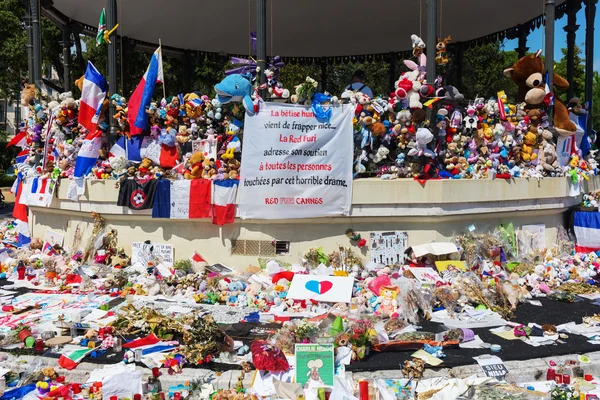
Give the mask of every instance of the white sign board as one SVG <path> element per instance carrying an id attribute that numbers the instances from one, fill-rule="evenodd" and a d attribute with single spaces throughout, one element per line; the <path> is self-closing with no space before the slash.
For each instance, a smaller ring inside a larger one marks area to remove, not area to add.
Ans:
<path id="1" fill-rule="evenodd" d="M 347 277 L 316 275 L 305 275 L 295 274 L 292 280 L 288 293 L 287 298 L 297 300 L 305 300 L 310 299 L 321 302 L 336 302 L 350 303 L 351 299 L 354 280 L 354 277 Z"/>
<path id="2" fill-rule="evenodd" d="M 353 106 L 332 107 L 330 122 L 318 122 L 310 107 L 273 103 L 261 104 L 260 112 L 253 116 L 246 115 L 244 126 L 244 145 L 242 153 L 243 162 L 241 167 L 238 204 L 239 216 L 243 219 L 285 219 L 348 215 L 350 210 L 352 189 L 353 137 L 352 121 L 354 114 Z"/>
<path id="3" fill-rule="evenodd" d="M 408 232 L 392 231 L 390 232 L 371 232 L 369 241 L 370 249 L 370 256 L 371 262 L 386 265 L 392 265 L 398 263 L 403 263 L 404 259 L 404 253 L 408 246 Z"/>
<path id="4" fill-rule="evenodd" d="M 52 246 L 58 245 L 62 247 L 63 245 L 64 239 L 64 235 L 50 230 L 47 230 L 45 234 L 44 241 Z"/>
<path id="5" fill-rule="evenodd" d="M 132 242 L 132 253 L 131 260 L 132 266 L 140 265 L 145 269 L 150 261 L 158 261 L 164 265 L 169 267 L 173 266 L 174 258 L 173 246 L 169 244 L 164 244 L 140 242 Z"/>

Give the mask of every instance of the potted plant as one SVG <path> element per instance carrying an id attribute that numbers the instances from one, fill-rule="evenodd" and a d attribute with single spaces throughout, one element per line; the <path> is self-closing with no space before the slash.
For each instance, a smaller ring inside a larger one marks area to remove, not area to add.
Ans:
<path id="1" fill-rule="evenodd" d="M 13 331 L 14 335 L 22 342 L 24 343 L 26 347 L 33 347 L 35 340 L 32 335 L 30 326 L 26 324 L 18 324 Z"/>

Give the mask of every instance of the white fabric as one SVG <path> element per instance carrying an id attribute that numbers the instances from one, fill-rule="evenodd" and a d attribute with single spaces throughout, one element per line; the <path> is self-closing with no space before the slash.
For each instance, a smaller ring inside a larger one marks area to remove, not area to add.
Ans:
<path id="1" fill-rule="evenodd" d="M 589 228 L 574 226 L 574 230 L 577 241 L 577 246 L 596 248 L 600 248 L 600 229 Z"/>

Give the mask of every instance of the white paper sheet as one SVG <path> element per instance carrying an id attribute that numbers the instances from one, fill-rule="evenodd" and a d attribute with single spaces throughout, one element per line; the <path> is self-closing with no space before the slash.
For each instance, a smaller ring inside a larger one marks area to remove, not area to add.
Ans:
<path id="1" fill-rule="evenodd" d="M 142 373 L 140 370 L 130 372 L 129 371 L 114 375 L 107 376 L 102 379 L 102 390 L 103 398 L 109 398 L 112 396 L 116 396 L 119 398 L 133 398 L 133 394 L 142 393 L 142 379 L 141 381 Z"/>
<path id="2" fill-rule="evenodd" d="M 429 243 L 420 245 L 412 246 L 412 249 L 416 257 L 420 257 L 428 254 L 437 255 L 443 255 L 458 252 L 458 250 L 455 244 L 447 242 L 433 242 Z"/>

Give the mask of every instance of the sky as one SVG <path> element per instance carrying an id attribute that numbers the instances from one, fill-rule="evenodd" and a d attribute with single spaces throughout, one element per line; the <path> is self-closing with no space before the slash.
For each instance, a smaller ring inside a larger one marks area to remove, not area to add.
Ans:
<path id="1" fill-rule="evenodd" d="M 566 33 L 563 28 L 567 23 L 567 17 L 565 14 L 562 19 L 556 20 L 555 27 L 555 60 L 559 61 L 562 56 L 561 48 L 566 48 Z M 585 28 L 586 24 L 585 17 L 585 5 L 577 14 L 577 24 L 580 26 L 576 33 L 576 39 L 575 43 L 582 49 L 582 58 L 585 58 Z M 597 7 L 595 22 L 594 39 L 594 71 L 600 71 L 600 27 L 598 24 L 599 21 L 600 7 Z M 534 52 L 541 48 L 544 52 L 544 25 L 541 28 L 534 31 L 528 36 L 527 45 L 529 48 L 529 52 Z M 518 45 L 518 39 L 504 41 L 505 50 L 515 49 Z"/>

